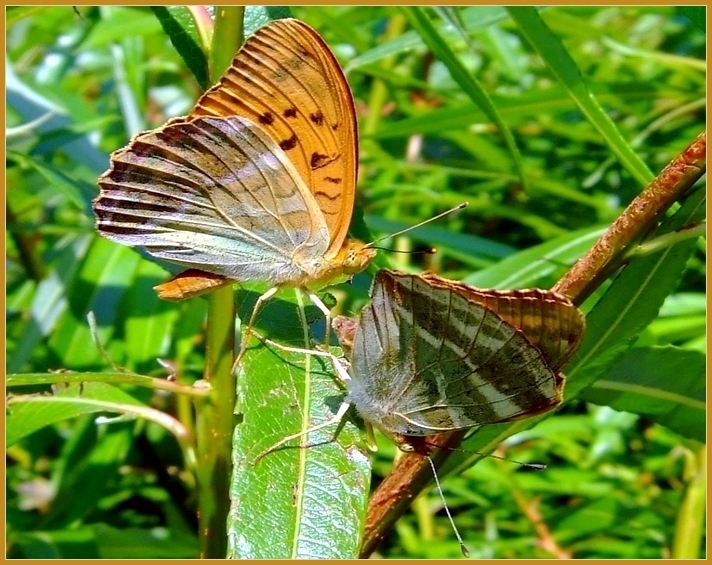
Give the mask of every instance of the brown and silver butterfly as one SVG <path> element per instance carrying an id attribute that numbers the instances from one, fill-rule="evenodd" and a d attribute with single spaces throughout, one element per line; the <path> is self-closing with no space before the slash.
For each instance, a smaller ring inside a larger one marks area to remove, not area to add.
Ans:
<path id="1" fill-rule="evenodd" d="M 573 356 L 585 332 L 585 317 L 566 297 L 548 290 L 482 290 L 429 273 L 420 276 L 381 269 L 374 279 L 370 301 L 355 319 L 338 315 L 332 324 L 345 353 L 349 368 L 336 358 L 334 364 L 347 389 L 346 399 L 332 420 L 315 428 L 283 439 L 268 452 L 292 439 L 334 423 L 353 405 L 366 423 L 378 427 L 406 451 L 414 450 L 414 438 L 490 424 L 509 422 L 531 417 L 548 411 L 561 404 L 565 379 L 560 371 Z"/>

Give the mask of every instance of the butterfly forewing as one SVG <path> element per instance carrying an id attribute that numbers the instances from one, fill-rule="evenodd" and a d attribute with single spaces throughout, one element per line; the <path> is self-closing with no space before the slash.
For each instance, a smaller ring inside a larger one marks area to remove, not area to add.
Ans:
<path id="1" fill-rule="evenodd" d="M 129 245 L 141 245 L 152 255 L 191 267 L 207 267 L 214 273 L 234 279 L 262 279 L 276 284 L 300 276 L 300 266 L 293 260 L 302 248 L 308 253 L 301 258 L 306 266 L 322 256 L 328 241 L 327 229 L 307 188 L 292 165 L 263 131 L 243 118 L 205 118 L 179 122 L 137 136 L 127 148 L 114 154 L 112 168 L 101 180 L 102 192 L 94 206 L 98 219 L 98 231 L 107 238 Z"/>
<path id="2" fill-rule="evenodd" d="M 275 21 L 257 31 L 247 40 L 218 84 L 203 95 L 187 119 L 200 115 L 243 116 L 258 124 L 284 150 L 315 197 L 323 213 L 331 235 L 328 255 L 336 253 L 345 239 L 353 209 L 357 172 L 357 125 L 351 92 L 341 69 L 327 45 L 313 29 L 298 20 L 288 19 Z"/>
<path id="3" fill-rule="evenodd" d="M 540 351 L 528 341 L 522 332 L 490 310 L 468 299 L 456 286 L 448 287 L 420 277 L 381 270 L 374 281 L 371 303 L 362 311 L 354 340 L 351 360 L 353 381 L 349 384 L 349 396 L 363 417 L 388 432 L 410 435 L 428 435 L 438 432 L 518 419 L 548 410 L 560 403 L 564 377 L 556 375 L 546 363 Z"/>

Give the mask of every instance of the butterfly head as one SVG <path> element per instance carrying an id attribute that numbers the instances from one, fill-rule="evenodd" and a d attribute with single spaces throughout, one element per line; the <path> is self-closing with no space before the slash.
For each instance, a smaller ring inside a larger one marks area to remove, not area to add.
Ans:
<path id="1" fill-rule="evenodd" d="M 332 328 L 336 334 L 340 344 L 346 355 L 349 357 L 353 348 L 353 343 L 358 325 L 358 320 L 344 316 L 338 315 L 332 321 Z"/>
<path id="2" fill-rule="evenodd" d="M 347 275 L 354 275 L 364 270 L 376 255 L 377 250 L 362 241 L 354 239 L 348 239 L 341 248 L 337 256 L 337 260 L 343 261 L 343 273 Z"/>

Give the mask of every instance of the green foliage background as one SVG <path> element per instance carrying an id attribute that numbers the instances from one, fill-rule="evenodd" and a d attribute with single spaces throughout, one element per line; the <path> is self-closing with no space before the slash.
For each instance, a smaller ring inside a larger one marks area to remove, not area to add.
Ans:
<path id="1" fill-rule="evenodd" d="M 7 9 L 7 371 L 13 396 L 52 389 L 55 394 L 10 406 L 8 421 L 8 557 L 123 558 L 197 557 L 196 481 L 189 462 L 191 446 L 180 442 L 154 420 L 125 417 L 97 426 L 108 405 L 160 409 L 191 432 L 196 428 L 190 397 L 154 388 L 138 376 L 166 377 L 156 358 L 167 359 L 179 385 L 199 380 L 205 368 L 205 299 L 173 304 L 159 301 L 150 287 L 168 278 L 167 269 L 134 250 L 109 243 L 95 235 L 90 203 L 109 156 L 135 133 L 187 112 L 208 83 L 205 24 L 180 8 L 15 7 Z M 342 62 L 354 93 L 360 122 L 361 162 L 358 205 L 351 231 L 364 238 L 404 228 L 467 199 L 469 208 L 388 243 L 399 250 L 439 249 L 436 255 L 381 254 L 378 265 L 416 271 L 427 269 L 483 287 L 550 287 L 618 215 L 647 182 L 704 129 L 706 108 L 704 10 L 661 7 L 555 7 L 537 11 L 482 7 L 432 10 L 341 7 L 292 8 L 290 13 L 317 28 Z M 703 557 L 705 472 L 705 247 L 700 237 L 650 257 L 586 301 L 590 342 L 571 370 L 566 406 L 505 441 L 496 452 L 515 460 L 546 462 L 547 471 L 531 474 L 508 462 L 485 458 L 472 467 L 468 453 L 452 457 L 444 494 L 473 556 L 484 558 L 628 558 Z M 259 492 L 300 461 L 308 463 L 325 453 L 327 468 L 358 479 L 338 482 L 359 517 L 364 509 L 368 467 L 356 427 L 349 423 L 339 446 L 312 448 L 310 455 L 274 454 L 276 471 L 234 473 L 232 489 Z M 379 550 L 384 557 L 457 557 L 459 550 L 436 493 L 422 495 Z M 247 370 L 304 387 L 302 356 L 282 364 L 268 348 L 257 348 Z M 230 542 L 232 554 L 265 556 L 260 547 L 279 548 L 281 557 L 306 554 L 297 534 L 283 549 L 271 536 L 280 528 L 254 518 L 255 547 Z M 291 402 L 286 398 L 260 406 L 254 432 L 265 448 L 279 439 Z M 356 313 L 365 300 L 374 268 L 329 292 L 338 300 L 335 312 Z M 355 556 L 358 525 L 343 523 L 343 539 L 332 539 L 314 517 L 285 518 L 290 526 L 305 519 L 345 557 Z M 279 311 L 294 311 L 291 304 L 275 300 L 260 322 L 287 341 L 295 338 Z M 327 375 L 314 379 L 317 420 L 331 414 L 324 400 L 338 394 Z M 373 459 L 374 484 L 389 471 L 396 448 L 383 440 Z M 93 342 L 87 312 L 96 316 L 96 334 L 112 361 L 138 375 L 120 378 Z M 239 389 L 247 423 L 252 398 L 265 399 L 276 386 L 264 379 L 264 389 Z M 702 191 L 681 206 L 686 222 L 701 221 Z M 239 463 L 259 450 L 236 442 L 234 460 Z M 47 371 L 82 371 L 74 383 Z M 307 310 L 316 337 L 324 334 L 317 315 Z M 246 28 L 275 13 L 250 13 Z M 254 300 L 254 293 L 237 292 L 239 302 Z M 301 494 L 321 484 L 309 478 Z M 470 447 L 487 445 L 474 434 Z M 233 534 L 240 515 L 232 513 Z M 613 329 L 613 344 L 602 338 Z"/>

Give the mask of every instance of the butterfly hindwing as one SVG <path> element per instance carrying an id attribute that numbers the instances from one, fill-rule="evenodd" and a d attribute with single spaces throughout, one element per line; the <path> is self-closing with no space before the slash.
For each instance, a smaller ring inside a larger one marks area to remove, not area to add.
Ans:
<path id="1" fill-rule="evenodd" d="M 519 419 L 551 409 L 561 401 L 563 378 L 548 366 L 540 350 L 529 342 L 521 331 L 492 311 L 469 299 L 456 285 L 434 284 L 432 279 L 382 270 L 377 274 L 372 291 L 372 302 L 361 312 L 351 354 L 352 380 L 349 385 L 349 396 L 363 417 L 390 433 L 410 435 L 428 435 L 439 432 Z"/>
<path id="2" fill-rule="evenodd" d="M 453 288 L 468 299 L 494 312 L 508 323 L 521 330 L 532 344 L 541 350 L 548 365 L 555 371 L 566 365 L 579 345 L 585 330 L 585 319 L 582 313 L 565 297 L 553 291 L 538 289 L 510 290 L 505 291 L 474 288 L 458 281 L 447 280 L 430 273 L 425 273 L 421 277 L 434 286 L 442 288 Z"/>
<path id="3" fill-rule="evenodd" d="M 313 29 L 297 19 L 285 19 L 271 22 L 249 37 L 217 85 L 203 95 L 187 119 L 202 115 L 230 116 L 235 115 L 246 117 L 265 131 L 285 152 L 314 196 L 330 231 L 330 245 L 325 255 L 331 256 L 337 252 L 345 240 L 354 206 L 357 171 L 357 123 L 351 92 L 342 70 L 326 43 Z"/>
<path id="4" fill-rule="evenodd" d="M 100 180 L 102 193 L 95 203 L 99 232 L 106 237 L 127 245 L 141 245 L 154 256 L 193 268 L 208 266 L 213 273 L 240 280 L 255 278 L 279 283 L 281 278 L 294 276 L 295 265 L 293 259 L 298 249 L 307 263 L 322 256 L 328 241 L 327 228 L 310 193 L 286 156 L 264 132 L 242 117 L 220 118 L 205 117 L 186 122 L 173 123 L 163 128 L 138 135 L 127 148 L 113 155 L 112 167 Z"/>

